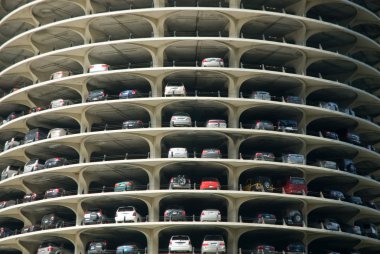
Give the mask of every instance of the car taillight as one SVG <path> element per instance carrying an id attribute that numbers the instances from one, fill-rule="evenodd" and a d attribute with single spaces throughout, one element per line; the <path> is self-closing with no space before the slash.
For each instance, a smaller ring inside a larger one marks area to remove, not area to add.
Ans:
<path id="1" fill-rule="evenodd" d="M 164 214 L 164 216 L 168 216 L 169 215 L 168 211 L 165 211 Z"/>
<path id="2" fill-rule="evenodd" d="M 225 244 L 226 243 L 222 242 L 218 244 L 221 246 L 225 246 Z"/>
<path id="3" fill-rule="evenodd" d="M 59 189 L 57 188 L 53 190 L 55 191 L 53 192 L 59 192 Z"/>
<path id="4" fill-rule="evenodd" d="M 203 245 L 201 246 L 208 246 L 210 244 L 206 242 L 205 242 L 201 244 Z"/>
<path id="5" fill-rule="evenodd" d="M 47 246 L 47 251 L 50 252 L 51 252 L 55 249 L 51 246 L 49 246 L 48 248 Z"/>
<path id="6" fill-rule="evenodd" d="M 257 214 L 259 215 L 256 217 L 261 218 L 264 216 L 262 214 Z"/>
<path id="7" fill-rule="evenodd" d="M 172 177 L 170 180 L 171 184 L 174 180 Z"/>
<path id="8" fill-rule="evenodd" d="M 108 68 L 110 66 L 106 64 L 102 64 L 101 67 L 104 68 Z"/>
<path id="9" fill-rule="evenodd" d="M 172 245 L 172 241 L 169 241 L 169 245 Z"/>
<path id="10" fill-rule="evenodd" d="M 136 216 L 136 212 L 133 212 L 132 216 Z"/>
<path id="11" fill-rule="evenodd" d="M 132 186 L 134 184 L 131 182 L 127 182 L 126 185 L 128 186 Z"/>
<path id="12" fill-rule="evenodd" d="M 59 161 L 60 159 L 60 157 L 56 157 L 55 160 L 55 161 Z"/>
<path id="13" fill-rule="evenodd" d="M 202 153 L 202 154 L 206 154 L 207 152 L 207 150 L 203 150 Z"/>
<path id="14" fill-rule="evenodd" d="M 40 138 L 40 133 L 38 131 L 36 134 L 36 139 L 39 140 Z"/>
<path id="15" fill-rule="evenodd" d="M 206 214 L 203 212 L 200 214 L 203 216 Z"/>
<path id="16" fill-rule="evenodd" d="M 186 216 L 186 212 L 184 211 L 182 211 L 182 215 L 185 216 Z"/>
<path id="17" fill-rule="evenodd" d="M 119 185 L 119 183 L 117 183 L 116 182 L 115 187 L 118 187 Z"/>
<path id="18" fill-rule="evenodd" d="M 264 250 L 266 248 L 262 245 L 258 246 L 257 245 L 257 250 Z"/>
<path id="19" fill-rule="evenodd" d="M 132 94 L 136 94 L 136 90 L 132 90 Z"/>
<path id="20" fill-rule="evenodd" d="M 207 59 L 203 59 L 202 62 L 202 63 L 207 62 Z"/>
<path id="21" fill-rule="evenodd" d="M 260 153 L 256 153 L 256 156 L 262 156 L 264 154 Z"/>

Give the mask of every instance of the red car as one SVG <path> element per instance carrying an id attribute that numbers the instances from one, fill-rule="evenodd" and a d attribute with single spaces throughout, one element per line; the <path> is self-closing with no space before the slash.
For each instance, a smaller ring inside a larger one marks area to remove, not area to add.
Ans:
<path id="1" fill-rule="evenodd" d="M 201 183 L 200 186 L 200 190 L 219 190 L 221 187 L 219 180 L 216 178 L 210 177 L 207 177 L 203 178 Z"/>
<path id="2" fill-rule="evenodd" d="M 300 194 L 307 193 L 307 187 L 305 179 L 301 177 L 289 177 L 286 182 L 284 186 L 283 186 L 285 193 L 290 194 Z"/>

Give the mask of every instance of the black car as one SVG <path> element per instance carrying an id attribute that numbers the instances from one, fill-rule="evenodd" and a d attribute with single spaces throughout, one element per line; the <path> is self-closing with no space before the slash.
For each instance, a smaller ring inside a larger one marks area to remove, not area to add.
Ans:
<path id="1" fill-rule="evenodd" d="M 44 167 L 45 168 L 50 168 L 55 167 L 62 166 L 67 164 L 67 159 L 62 157 L 53 157 L 55 158 L 51 158 L 47 160 L 46 161 Z"/>
<path id="2" fill-rule="evenodd" d="M 354 145 L 358 145 L 358 146 L 362 145 L 361 141 L 360 136 L 356 134 L 349 131 L 345 131 L 341 133 L 340 134 L 340 139 L 343 141 L 350 143 Z"/>
<path id="3" fill-rule="evenodd" d="M 287 210 L 284 217 L 284 222 L 285 220 L 286 225 L 295 226 L 303 226 L 303 216 L 300 210 L 294 209 L 290 209 L 288 210 Z"/>
<path id="4" fill-rule="evenodd" d="M 84 217 L 82 221 L 82 224 L 85 225 L 95 224 L 104 223 L 110 220 L 108 218 L 103 212 L 102 209 L 98 208 L 90 208 L 92 209 L 87 209 L 84 214 Z"/>
<path id="5" fill-rule="evenodd" d="M 63 227 L 65 223 L 63 219 L 58 216 L 54 213 L 50 213 L 52 214 L 48 214 L 42 217 L 41 222 L 41 228 L 44 229 L 48 229 L 59 228 Z"/>
<path id="6" fill-rule="evenodd" d="M 323 131 L 321 132 L 323 137 L 330 139 L 337 140 L 339 140 L 339 136 L 336 132 L 328 131 Z"/>
<path id="7" fill-rule="evenodd" d="M 298 96 L 286 96 L 285 98 L 285 102 L 290 103 L 299 104 L 303 104 L 302 98 Z"/>
<path id="8" fill-rule="evenodd" d="M 14 233 L 12 230 L 6 227 L 0 227 L 0 238 L 2 238 L 13 235 Z"/>
<path id="9" fill-rule="evenodd" d="M 296 243 L 291 243 L 286 246 L 285 251 L 286 254 L 301 254 L 305 253 L 305 245 L 303 243 L 299 242 L 294 242 Z"/>
<path id="10" fill-rule="evenodd" d="M 343 232 L 345 232 L 353 234 L 362 235 L 362 232 L 360 226 L 347 224 L 342 224 L 340 225 L 341 227 Z"/>
<path id="11" fill-rule="evenodd" d="M 190 179 L 189 179 L 184 175 L 177 175 L 179 176 L 172 177 L 170 180 L 169 189 L 191 189 L 191 183 Z"/>
<path id="12" fill-rule="evenodd" d="M 139 128 L 143 128 L 144 123 L 142 122 L 144 121 L 138 120 L 126 120 L 128 121 L 124 121 L 122 125 L 122 129 L 130 129 Z"/>
<path id="13" fill-rule="evenodd" d="M 48 189 L 45 193 L 44 198 L 52 198 L 61 197 L 65 195 L 66 195 L 66 193 L 65 189 L 61 188 L 51 188 L 53 189 Z"/>
<path id="14" fill-rule="evenodd" d="M 369 201 L 365 201 L 365 205 L 368 207 L 378 210 L 380 210 L 380 208 L 376 203 L 374 200 L 367 200 Z"/>
<path id="15" fill-rule="evenodd" d="M 353 174 L 357 174 L 357 170 L 352 160 L 350 159 L 340 159 L 338 162 L 338 166 L 339 170 L 342 170 Z"/>
<path id="16" fill-rule="evenodd" d="M 111 251 L 108 245 L 108 241 L 102 240 L 94 240 L 88 244 L 87 253 L 88 254 L 101 254 L 111 252 Z"/>
<path id="17" fill-rule="evenodd" d="M 327 198 L 337 200 L 345 200 L 345 196 L 344 195 L 341 191 L 335 190 L 328 190 L 323 192 L 324 197 Z"/>
<path id="18" fill-rule="evenodd" d="M 298 125 L 297 121 L 293 120 L 279 120 L 277 123 L 277 131 L 287 132 L 291 133 L 295 133 L 298 132 Z"/>
<path id="19" fill-rule="evenodd" d="M 129 90 L 125 90 L 120 92 L 119 95 L 119 99 L 136 98 L 142 97 L 141 93 L 137 90 L 135 89 L 131 89 Z"/>
<path id="20" fill-rule="evenodd" d="M 32 193 L 28 193 L 24 195 L 23 199 L 23 203 L 24 203 L 40 200 L 44 198 L 44 195 L 40 193 L 36 193 L 34 192 Z"/>
<path id="21" fill-rule="evenodd" d="M 364 224 L 361 226 L 362 232 L 363 235 L 366 236 L 377 239 L 379 238 L 379 236 L 377 228 L 374 224 L 370 223 L 366 223 L 368 224 Z"/>
<path id="22" fill-rule="evenodd" d="M 90 91 L 88 97 L 86 101 L 88 102 L 97 101 L 107 100 L 108 96 L 104 89 L 98 89 L 96 90 Z"/>
<path id="23" fill-rule="evenodd" d="M 168 208 L 170 209 L 166 209 L 164 213 L 164 221 L 186 221 L 186 213 L 184 209 L 180 208 Z"/>
<path id="24" fill-rule="evenodd" d="M 359 205 L 363 205 L 363 201 L 362 201 L 361 197 L 357 196 L 347 196 L 346 201 L 351 203 Z"/>
<path id="25" fill-rule="evenodd" d="M 32 129 L 28 132 L 26 134 L 24 138 L 24 143 L 28 143 L 44 139 L 46 139 L 48 134 L 49 130 L 42 128 L 36 128 Z"/>

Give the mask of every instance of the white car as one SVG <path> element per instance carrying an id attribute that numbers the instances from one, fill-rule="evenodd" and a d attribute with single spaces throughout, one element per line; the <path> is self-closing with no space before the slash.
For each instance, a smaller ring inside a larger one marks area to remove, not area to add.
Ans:
<path id="1" fill-rule="evenodd" d="M 168 154 L 168 158 L 188 158 L 188 153 L 186 148 L 170 148 Z"/>
<path id="2" fill-rule="evenodd" d="M 188 113 L 182 112 L 175 112 L 172 116 L 170 122 L 170 127 L 176 127 L 180 126 L 185 127 L 191 127 L 192 125 L 192 121 L 191 117 Z"/>
<path id="3" fill-rule="evenodd" d="M 94 65 L 90 65 L 89 70 L 88 72 L 91 73 L 104 71 L 108 71 L 110 68 L 111 67 L 107 64 L 92 64 Z"/>
<path id="4" fill-rule="evenodd" d="M 205 67 L 224 67 L 224 60 L 221 58 L 206 58 L 202 60 L 202 65 L 200 66 Z"/>
<path id="5" fill-rule="evenodd" d="M 135 207 L 131 206 L 121 206 L 123 207 L 119 207 L 116 211 L 115 219 L 116 223 L 127 222 L 141 222 L 142 220 L 141 215 L 136 211 Z"/>
<path id="6" fill-rule="evenodd" d="M 71 71 L 57 71 L 59 72 L 54 72 L 56 73 L 51 74 L 50 78 L 51 80 L 58 79 L 72 75 Z"/>
<path id="7" fill-rule="evenodd" d="M 202 211 L 200 217 L 200 221 L 203 222 L 207 221 L 212 222 L 220 222 L 221 220 L 221 214 L 219 210 L 215 209 L 206 209 Z"/>
<path id="8" fill-rule="evenodd" d="M 51 101 L 50 106 L 50 108 L 56 108 L 68 105 L 72 105 L 74 103 L 70 100 L 60 99 L 55 100 Z"/>
<path id="9" fill-rule="evenodd" d="M 271 96 L 269 92 L 263 91 L 253 91 L 250 97 L 250 98 L 254 99 L 265 100 L 271 100 Z"/>
<path id="10" fill-rule="evenodd" d="M 225 120 L 219 119 L 211 119 L 207 121 L 206 127 L 211 128 L 227 128 L 227 125 Z"/>
<path id="11" fill-rule="evenodd" d="M 47 136 L 47 138 L 55 138 L 63 136 L 68 135 L 68 131 L 62 128 L 55 128 L 50 130 Z"/>
<path id="12" fill-rule="evenodd" d="M 166 84 L 164 93 L 165 97 L 168 96 L 186 96 L 186 89 L 184 84 L 182 83 L 172 82 L 174 83 L 168 83 Z"/>
<path id="13" fill-rule="evenodd" d="M 201 251 L 202 254 L 207 253 L 217 253 L 219 254 L 224 253 L 226 252 L 226 248 L 223 236 L 219 235 L 206 235 L 203 241 Z"/>
<path id="14" fill-rule="evenodd" d="M 169 253 L 174 252 L 192 252 L 193 250 L 193 248 L 189 236 L 185 235 L 175 235 L 171 237 L 168 248 L 169 248 Z"/>

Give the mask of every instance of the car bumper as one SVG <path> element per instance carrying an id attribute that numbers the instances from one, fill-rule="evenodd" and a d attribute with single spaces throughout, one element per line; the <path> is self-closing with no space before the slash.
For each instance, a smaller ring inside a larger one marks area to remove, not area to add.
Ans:
<path id="1" fill-rule="evenodd" d="M 205 221 L 216 222 L 221 221 L 221 220 L 220 216 L 215 215 L 211 215 L 207 216 L 207 215 L 205 216 L 201 216 L 200 221 L 203 221 L 201 222 Z"/>
<path id="2" fill-rule="evenodd" d="M 191 185 L 190 184 L 182 185 L 178 185 L 174 184 L 170 186 L 172 187 L 170 188 L 175 189 L 191 189 Z"/>
<path id="3" fill-rule="evenodd" d="M 191 127 L 191 122 L 187 121 L 179 121 L 177 120 L 172 122 L 172 126 L 187 126 Z"/>
<path id="4" fill-rule="evenodd" d="M 188 246 L 184 245 L 185 246 L 178 245 L 173 246 L 169 247 L 169 251 L 177 251 L 192 252 L 192 246 Z"/>
<path id="5" fill-rule="evenodd" d="M 225 252 L 225 247 L 223 246 L 224 247 L 218 246 L 202 246 L 201 252 L 203 253 L 210 252 L 215 253 L 219 252 L 217 253 Z"/>
<path id="6" fill-rule="evenodd" d="M 115 221 L 118 222 L 137 222 L 138 220 L 139 219 L 135 216 L 124 215 L 120 215 L 120 216 L 115 217 Z"/>

